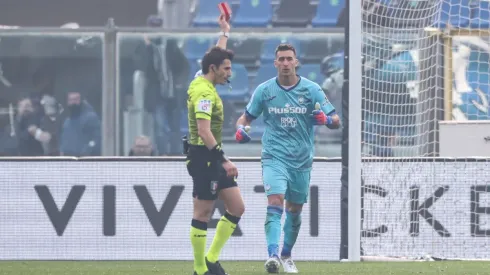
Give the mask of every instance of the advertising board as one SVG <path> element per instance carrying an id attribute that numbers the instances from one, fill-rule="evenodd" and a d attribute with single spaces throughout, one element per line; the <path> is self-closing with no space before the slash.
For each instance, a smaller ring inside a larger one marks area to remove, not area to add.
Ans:
<path id="1" fill-rule="evenodd" d="M 182 160 L 152 161 L 0 161 L 0 259 L 72 260 L 192 260 L 192 250 L 188 235 L 192 213 L 192 184 Z M 490 161 L 461 160 L 433 161 L 411 160 L 409 161 L 363 162 L 364 192 L 364 213 L 362 245 L 366 255 L 407 256 L 422 256 L 426 254 L 442 257 L 490 258 L 490 215 Z M 296 260 L 339 260 L 340 230 L 340 181 L 341 165 L 339 159 L 314 162 L 311 180 L 310 197 L 303 210 L 301 231 L 294 252 Z M 240 172 L 239 183 L 246 205 L 246 211 L 235 232 L 222 253 L 222 260 L 265 260 L 267 253 L 264 232 L 266 201 L 263 191 L 260 161 L 236 161 Z M 218 203 L 209 226 L 208 245 L 212 240 L 216 224 L 224 209 L 222 204 Z"/>

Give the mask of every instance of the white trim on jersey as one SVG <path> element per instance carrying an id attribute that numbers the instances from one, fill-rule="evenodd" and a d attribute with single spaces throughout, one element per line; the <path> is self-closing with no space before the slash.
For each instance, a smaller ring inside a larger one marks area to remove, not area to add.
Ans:
<path id="1" fill-rule="evenodd" d="M 200 71 L 197 71 L 194 77 L 195 78 L 196 78 L 203 75 L 202 70 L 198 70 Z"/>

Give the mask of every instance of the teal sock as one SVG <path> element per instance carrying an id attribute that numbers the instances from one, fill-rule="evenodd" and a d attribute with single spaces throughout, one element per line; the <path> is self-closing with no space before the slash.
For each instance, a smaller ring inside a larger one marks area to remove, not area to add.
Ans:
<path id="1" fill-rule="evenodd" d="M 292 249 L 297 239 L 300 230 L 301 224 L 301 212 L 293 213 L 286 210 L 286 218 L 284 226 L 284 243 L 283 248 L 281 252 L 281 256 L 286 257 L 290 257 Z"/>
<path id="2" fill-rule="evenodd" d="M 269 257 L 274 255 L 278 256 L 279 252 L 279 242 L 281 234 L 281 219 L 283 211 L 283 208 L 279 206 L 267 206 L 267 213 L 265 225 L 265 229 L 267 245 Z"/>

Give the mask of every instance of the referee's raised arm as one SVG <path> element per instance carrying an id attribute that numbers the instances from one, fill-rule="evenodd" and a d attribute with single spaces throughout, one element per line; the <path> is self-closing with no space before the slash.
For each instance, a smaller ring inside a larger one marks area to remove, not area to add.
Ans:
<path id="1" fill-rule="evenodd" d="M 226 20 L 224 15 L 220 15 L 218 22 L 221 30 L 218 41 L 216 45 L 216 46 L 226 50 L 227 47 L 227 42 L 229 37 L 230 27 L 229 23 Z"/>
<path id="2" fill-rule="evenodd" d="M 231 28 L 229 24 L 223 15 L 220 15 L 218 22 L 221 30 L 219 34 L 218 43 L 217 41 L 216 47 L 223 48 L 221 49 L 226 49 L 227 47 L 227 42 L 230 35 L 230 30 Z M 194 76 L 194 78 L 203 75 L 202 70 L 203 69 L 199 70 L 198 70 Z"/>

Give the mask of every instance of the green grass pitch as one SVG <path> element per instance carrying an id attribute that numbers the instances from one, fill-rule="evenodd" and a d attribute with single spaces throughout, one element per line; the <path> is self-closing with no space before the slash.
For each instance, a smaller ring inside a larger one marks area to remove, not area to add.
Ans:
<path id="1" fill-rule="evenodd" d="M 164 261 L 0 261 L 0 275 L 7 275 L 151 275 L 192 275 L 192 262 Z M 384 263 L 380 262 L 346 263 L 312 262 L 296 262 L 301 275 L 312 275 L 413 275 L 443 274 L 448 275 L 490 275 L 490 262 L 406 262 L 400 263 L 388 262 Z M 263 262 L 227 262 L 222 263 L 225 268 L 230 275 L 268 274 L 263 270 Z"/>

